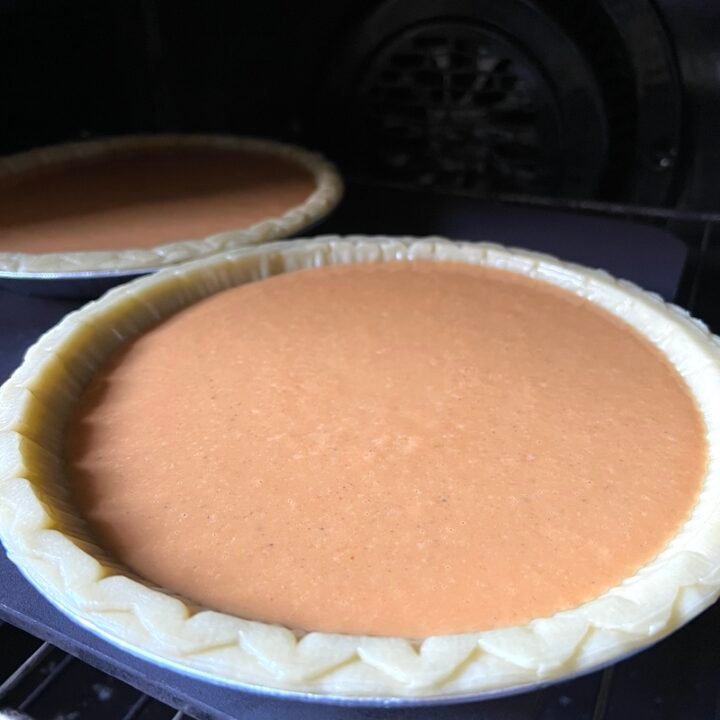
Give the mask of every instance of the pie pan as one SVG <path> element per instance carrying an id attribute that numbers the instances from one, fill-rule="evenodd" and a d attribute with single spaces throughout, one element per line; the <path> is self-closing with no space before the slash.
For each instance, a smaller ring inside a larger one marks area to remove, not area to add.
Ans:
<path id="1" fill-rule="evenodd" d="M 122 286 L 67 317 L 39 340 L 0 392 L 0 536 L 12 561 L 50 601 L 76 621 L 114 643 L 153 662 L 215 682 L 257 692 L 331 702 L 390 705 L 460 702 L 530 689 L 597 668 L 654 643 L 693 618 L 716 599 L 720 590 L 720 409 L 720 345 L 707 329 L 680 309 L 624 281 L 541 254 L 487 244 L 454 243 L 439 238 L 328 237 L 247 248 L 171 268 Z M 631 577 L 586 604 L 521 626 L 417 640 L 304 633 L 208 611 L 136 578 L 97 546 L 71 502 L 63 469 L 63 427 L 81 392 L 100 365 L 116 348 L 181 308 L 229 287 L 296 269 L 351 262 L 390 262 L 403 259 L 467 262 L 498 268 L 546 281 L 592 301 L 630 324 L 662 351 L 686 381 L 705 421 L 708 456 L 703 488 L 689 519 L 662 552 Z"/>
<path id="2" fill-rule="evenodd" d="M 342 182 L 334 166 L 319 155 L 291 145 L 261 139 L 213 135 L 163 135 L 127 136 L 65 144 L 37 149 L 0 159 L 0 184 L 38 169 L 61 166 L 64 162 L 117 156 L 143 150 L 213 149 L 253 153 L 288 160 L 307 170 L 316 186 L 304 201 L 276 217 L 270 217 L 247 227 L 231 229 L 205 237 L 182 238 L 150 248 L 42 253 L 0 252 L 0 282 L 12 289 L 42 292 L 46 294 L 71 294 L 79 289 L 86 297 L 94 288 L 107 288 L 131 276 L 149 273 L 161 268 L 232 249 L 241 245 L 261 243 L 288 237 L 307 230 L 331 212 L 342 196 Z"/>

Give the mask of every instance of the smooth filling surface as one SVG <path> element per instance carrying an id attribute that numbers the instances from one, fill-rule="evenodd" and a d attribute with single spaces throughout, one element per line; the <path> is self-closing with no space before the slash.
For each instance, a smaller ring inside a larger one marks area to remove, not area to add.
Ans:
<path id="1" fill-rule="evenodd" d="M 79 506 L 103 545 L 139 575 L 206 606 L 240 616 L 306 630 L 413 637 L 481 630 L 525 622 L 579 605 L 619 583 L 657 555 L 688 516 L 701 486 L 706 460 L 704 424 L 686 385 L 662 354 L 648 340 L 605 311 L 558 288 L 508 272 L 453 263 L 416 261 L 340 266 L 288 273 L 219 293 L 176 314 L 117 354 L 91 385 L 69 429 L 69 470 Z"/>
<path id="2" fill-rule="evenodd" d="M 263 220 L 278 217 L 306 200 L 316 187 L 311 173 L 299 164 L 264 153 L 220 149 L 175 148 L 123 152 L 103 158 L 76 160 L 30 172 L 0 181 L 0 252 L 19 252 L 34 253 L 148 248 L 176 241 L 196 239 L 224 231 L 249 227 Z"/>

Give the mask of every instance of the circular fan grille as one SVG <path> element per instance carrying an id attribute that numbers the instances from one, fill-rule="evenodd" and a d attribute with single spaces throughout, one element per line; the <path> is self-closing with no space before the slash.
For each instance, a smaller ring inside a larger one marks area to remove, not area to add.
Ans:
<path id="1" fill-rule="evenodd" d="M 360 85 L 357 117 L 362 121 L 361 133 L 365 138 L 363 160 L 370 172 L 399 180 L 426 185 L 482 191 L 553 191 L 558 185 L 561 170 L 556 162 L 560 135 L 559 118 L 553 93 L 534 61 L 504 37 L 485 28 L 464 23 L 431 23 L 407 30 L 386 43 L 376 55 Z"/>

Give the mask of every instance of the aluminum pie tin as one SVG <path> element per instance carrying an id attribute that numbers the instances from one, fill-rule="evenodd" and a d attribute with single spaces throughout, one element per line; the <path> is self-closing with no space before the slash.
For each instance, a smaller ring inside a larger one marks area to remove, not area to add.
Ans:
<path id="1" fill-rule="evenodd" d="M 0 287 L 17 294 L 72 299 L 89 299 L 96 298 L 115 286 L 157 271 L 159 268 L 141 268 L 143 269 L 64 272 L 48 272 L 0 271 Z"/>
<path id="2" fill-rule="evenodd" d="M 297 700 L 338 705 L 365 707 L 414 707 L 466 703 L 499 698 L 540 689 L 584 675 L 615 663 L 645 649 L 670 633 L 666 632 L 651 637 L 651 633 L 632 650 L 618 652 L 604 661 L 579 670 L 567 672 L 551 678 L 540 674 L 531 681 L 492 689 L 467 692 L 443 693 L 413 696 L 402 694 L 370 695 L 342 695 L 330 693 L 278 689 L 270 686 L 253 684 L 230 677 L 219 677 L 214 673 L 189 667 L 183 664 L 181 660 L 164 658 L 155 651 L 151 652 L 142 645 L 131 644 L 117 637 L 111 629 L 104 629 L 89 619 L 84 619 L 73 612 L 65 597 L 50 599 L 54 605 L 80 625 L 90 630 L 96 635 L 151 663 L 216 685 L 277 699 Z M 693 617 L 713 602 L 715 598 L 706 595 L 683 608 L 688 617 Z M 28 578 L 47 598 L 54 598 L 43 590 L 43 583 L 33 579 L 29 574 Z M 278 243 L 279 247 L 289 247 L 295 243 Z"/>
<path id="3" fill-rule="evenodd" d="M 68 618 L 88 631 L 139 659 L 170 671 L 220 687 L 274 700 L 288 701 L 344 707 L 397 709 L 408 708 L 437 707 L 484 702 L 539 691 L 601 671 L 647 650 L 682 628 L 677 628 L 666 635 L 643 646 L 634 648 L 613 658 L 593 666 L 544 680 L 507 686 L 502 688 L 471 693 L 418 696 L 376 695 L 356 696 L 286 690 L 225 679 L 201 670 L 194 669 L 150 652 L 146 652 L 76 615 L 45 593 L 21 567 L 16 566 L 23 576 L 43 597 Z"/>
<path id="4" fill-rule="evenodd" d="M 62 167 L 64 163 L 118 157 L 139 152 L 205 150 L 251 153 L 288 161 L 305 170 L 314 181 L 314 188 L 301 203 L 247 226 L 229 227 L 218 232 L 192 237 L 178 237 L 149 248 L 119 247 L 115 250 L 30 253 L 0 249 L 0 287 L 23 294 L 70 298 L 95 298 L 115 285 L 157 270 L 240 248 L 305 234 L 333 213 L 343 194 L 343 182 L 336 167 L 322 155 L 298 146 L 261 138 L 224 135 L 194 134 L 141 134 L 103 138 L 43 147 L 0 158 L 0 181 L 22 177 L 37 170 Z"/>

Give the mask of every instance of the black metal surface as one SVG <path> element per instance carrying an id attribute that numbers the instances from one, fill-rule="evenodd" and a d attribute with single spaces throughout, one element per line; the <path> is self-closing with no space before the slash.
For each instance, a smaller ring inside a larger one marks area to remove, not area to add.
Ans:
<path id="1" fill-rule="evenodd" d="M 90 299 L 96 298 L 115 286 L 151 272 L 149 269 L 144 271 L 112 272 L 64 273 L 30 274 L 26 275 L 0 272 L 0 287 L 17 294 L 35 296 L 42 296 L 59 298 Z"/>
<path id="2" fill-rule="evenodd" d="M 678 205 L 699 210 L 718 210 L 718 189 L 720 185 L 720 145 L 717 141 L 717 133 L 720 126 L 720 77 L 716 69 L 720 66 L 720 4 L 713 0 L 654 0 L 654 4 L 660 14 L 678 67 L 679 79 L 683 94 L 683 116 L 681 143 L 682 177 L 678 178 Z M 625 0 L 613 0 L 616 5 L 626 5 Z"/>
<path id="3" fill-rule="evenodd" d="M 597 196 L 610 200 L 621 200 L 638 204 L 661 204 L 671 197 L 681 161 L 680 135 L 682 122 L 681 89 L 668 34 L 651 0 L 609 0 L 569 3 L 564 0 L 542 0 L 542 4 L 574 39 L 588 59 L 603 96 L 609 131 L 608 164 Z"/>
<path id="4" fill-rule="evenodd" d="M 104 720 L 179 720 L 178 712 L 118 680 L 77 660 L 50 644 L 34 638 L 9 624 L 0 622 L 0 645 L 3 649 L 3 663 L 0 669 L 0 718 L 4 709 L 20 712 L 33 720 L 84 720 L 100 718 Z"/>
<path id="5" fill-rule="evenodd" d="M 463 188 L 483 192 L 515 191 L 574 197 L 594 196 L 607 162 L 607 122 L 602 97 L 588 61 L 574 41 L 541 6 L 521 0 L 500 3 L 484 0 L 391 0 L 378 5 L 344 43 L 323 96 L 316 129 L 324 129 L 332 155 L 345 162 L 347 169 L 375 179 L 393 179 L 436 188 Z"/>
<path id="6" fill-rule="evenodd" d="M 687 131 L 691 120 L 683 111 L 682 89 L 674 57 L 672 32 L 662 21 L 652 0 L 602 0 L 598 5 L 609 22 L 601 32 L 605 39 L 617 34 L 620 38 L 619 48 L 589 43 L 587 48 L 591 55 L 595 72 L 601 77 L 613 129 L 614 153 L 626 155 L 624 167 L 616 155 L 617 167 L 606 175 L 605 198 L 638 204 L 654 204 L 673 203 L 681 186 L 683 164 L 688 165 L 692 156 L 681 138 L 684 123 Z M 628 97 L 614 91 L 622 88 L 624 75 L 632 82 L 632 104 L 628 107 Z M 606 76 L 606 65 L 614 66 L 614 71 Z M 630 137 L 623 138 L 621 133 L 631 131 Z"/>
<path id="7" fill-rule="evenodd" d="M 168 708 L 144 697 L 143 692 L 200 719 L 355 719 L 396 718 L 516 720 L 618 720 L 631 716 L 663 720 L 711 718 L 718 701 L 720 665 L 720 608 L 714 606 L 694 622 L 654 648 L 624 662 L 611 671 L 597 673 L 547 689 L 502 700 L 444 708 L 413 710 L 383 710 L 338 708 L 262 698 L 197 681 L 137 659 L 80 628 L 52 607 L 27 583 L 4 555 L 0 555 L 0 616 L 113 676 L 109 679 L 51 649 L 42 650 L 40 660 L 29 662 L 30 669 L 0 702 L 32 710 L 39 720 L 57 720 L 66 707 L 79 716 L 64 715 L 69 720 L 97 717 L 157 720 L 173 717 Z M 366 232 L 440 234 L 474 240 L 492 240 L 546 251 L 593 266 L 600 266 L 671 298 L 678 292 L 687 303 L 712 294 L 701 287 L 704 272 L 709 289 L 714 265 L 704 265 L 711 250 L 715 217 L 579 203 L 573 213 L 560 203 L 548 201 L 550 208 L 517 207 L 448 195 L 426 194 L 395 188 L 380 188 L 351 182 L 344 205 L 318 232 Z M 77 305 L 76 301 L 21 296 L 0 290 L 0 374 L 3 378 L 18 364 L 25 349 L 44 331 Z M 9 640 L 0 632 L 0 687 L 40 646 L 21 634 Z M 675 224 L 685 242 L 661 227 Z M 47 659 L 55 662 L 39 677 Z"/>
<path id="8" fill-rule="evenodd" d="M 126 0 L 101 11 L 92 0 L 0 0 L 0 93 L 4 101 L 0 119 L 0 152 L 9 152 L 35 145 L 82 137 L 142 131 L 212 131 L 267 134 L 329 148 L 334 145 L 351 159 L 363 153 L 351 109 L 325 123 L 325 99 L 343 105 L 342 91 L 366 95 L 358 80 L 378 51 L 421 22 L 461 24 L 469 33 L 479 25 L 498 34 L 543 72 L 544 83 L 552 87 L 558 108 L 576 96 L 600 98 L 600 120 L 606 127 L 606 150 L 599 148 L 595 108 L 588 113 L 573 105 L 562 111 L 571 120 L 563 124 L 562 150 L 557 157 L 571 157 L 567 167 L 578 174 L 571 189 L 575 196 L 671 205 L 680 200 L 693 208 L 713 208 L 720 179 L 719 149 L 715 137 L 720 111 L 720 82 L 717 75 L 720 4 L 704 0 L 593 0 L 571 3 L 560 0 L 462 0 L 374 0 L 317 0 L 310 13 L 303 3 L 270 0 L 248 3 L 177 4 L 167 0 Z M 598 185 L 597 170 L 581 161 L 594 152 L 606 158 Z M 364 51 L 352 50 L 359 33 L 368 33 Z M 371 24 L 378 9 L 398 17 Z M 542 29 L 554 27 L 554 39 L 538 40 Z M 572 74 L 575 91 L 565 86 Z"/>
<path id="9" fill-rule="evenodd" d="M 456 22 L 437 22 L 410 28 L 393 39 L 380 50 L 362 82 L 358 123 L 364 126 L 365 149 L 356 156 L 366 159 L 374 176 L 395 178 L 437 188 L 454 187 L 485 192 L 489 189 L 548 192 L 555 190 L 561 182 L 562 167 L 559 161 L 560 119 L 552 88 L 532 59 L 494 30 Z"/>

